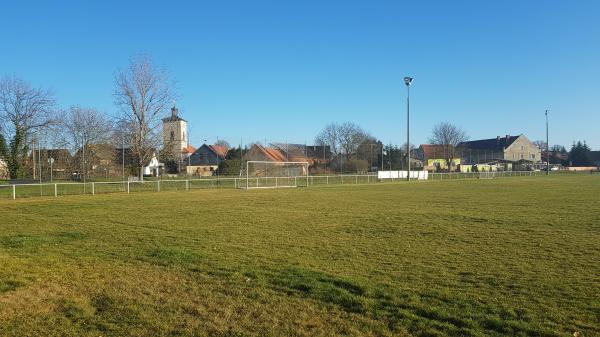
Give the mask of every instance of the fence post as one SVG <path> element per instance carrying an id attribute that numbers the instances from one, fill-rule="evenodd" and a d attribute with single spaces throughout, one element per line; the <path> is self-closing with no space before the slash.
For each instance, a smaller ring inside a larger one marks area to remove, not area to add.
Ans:
<path id="1" fill-rule="evenodd" d="M 358 184 L 358 175 L 356 175 L 355 178 L 355 184 Z"/>
<path id="2" fill-rule="evenodd" d="M 95 184 L 96 183 L 92 182 L 92 195 L 95 195 Z"/>
<path id="3" fill-rule="evenodd" d="M 189 180 L 184 181 L 186 182 L 185 187 L 186 185 L 186 190 L 189 190 Z"/>
<path id="4" fill-rule="evenodd" d="M 327 174 L 326 179 L 326 183 L 328 186 L 329 182 L 329 177 Z"/>
<path id="5" fill-rule="evenodd" d="M 57 185 L 55 182 L 54 187 L 54 196 L 57 197 Z"/>
<path id="6" fill-rule="evenodd" d="M 278 177 L 275 177 L 275 184 L 277 188 L 278 186 Z"/>
<path id="7" fill-rule="evenodd" d="M 12 186 L 12 199 L 15 200 L 16 198 L 16 186 L 14 183 Z"/>
<path id="8" fill-rule="evenodd" d="M 129 195 L 130 191 L 130 183 L 131 182 L 127 181 L 127 192 Z"/>
<path id="9" fill-rule="evenodd" d="M 160 180 L 158 180 L 157 183 L 157 192 L 160 192 Z"/>

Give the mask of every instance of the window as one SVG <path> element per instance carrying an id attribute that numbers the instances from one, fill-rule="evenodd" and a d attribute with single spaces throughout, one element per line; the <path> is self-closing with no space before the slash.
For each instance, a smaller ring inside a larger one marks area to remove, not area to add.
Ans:
<path id="1" fill-rule="evenodd" d="M 521 159 L 524 159 L 524 154 L 522 154 L 520 155 Z"/>
<path id="2" fill-rule="evenodd" d="M 524 146 L 522 144 L 521 146 L 521 151 L 525 150 L 524 149 Z"/>
<path id="3" fill-rule="evenodd" d="M 532 154 L 530 155 L 531 159 L 535 159 L 535 154 Z"/>
<path id="4" fill-rule="evenodd" d="M 174 131 L 170 131 L 170 140 L 173 141 L 174 139 Z"/>

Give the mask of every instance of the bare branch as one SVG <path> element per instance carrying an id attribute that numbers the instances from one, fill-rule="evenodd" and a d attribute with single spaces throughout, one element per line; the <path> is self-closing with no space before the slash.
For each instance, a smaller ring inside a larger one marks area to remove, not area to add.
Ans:
<path id="1" fill-rule="evenodd" d="M 173 95 L 171 90 L 172 84 L 165 70 L 154 66 L 151 59 L 147 56 L 140 56 L 132 59 L 127 69 L 118 71 L 115 77 L 115 104 L 121 108 L 121 117 L 120 124 L 121 128 L 127 127 L 129 136 L 128 142 L 140 168 L 140 178 L 142 178 L 142 168 L 152 157 L 161 145 L 162 139 L 157 131 L 160 127 L 161 118 L 168 108 L 173 99 Z"/>

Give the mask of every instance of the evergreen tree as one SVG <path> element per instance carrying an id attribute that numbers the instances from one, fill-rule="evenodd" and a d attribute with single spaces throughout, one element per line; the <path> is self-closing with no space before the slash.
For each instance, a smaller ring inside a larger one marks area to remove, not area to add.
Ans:
<path id="1" fill-rule="evenodd" d="M 572 166 L 591 166 L 592 162 L 590 158 L 590 149 L 585 142 L 578 141 L 574 143 L 569 154 L 569 159 Z"/>

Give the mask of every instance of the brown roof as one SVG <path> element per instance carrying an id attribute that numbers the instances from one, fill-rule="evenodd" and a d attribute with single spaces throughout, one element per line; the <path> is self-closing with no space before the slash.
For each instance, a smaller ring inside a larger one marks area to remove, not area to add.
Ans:
<path id="1" fill-rule="evenodd" d="M 226 157 L 228 150 L 229 149 L 225 146 L 219 145 L 210 145 L 210 147 L 219 157 L 223 159 Z"/>
<path id="2" fill-rule="evenodd" d="M 445 151 L 444 146 L 440 145 L 430 144 L 421 144 L 420 147 L 424 157 L 423 159 L 439 159 L 444 157 L 444 153 Z"/>
<path id="3" fill-rule="evenodd" d="M 285 153 L 279 149 L 272 147 L 265 147 L 256 143 L 244 156 L 246 160 L 257 160 L 264 161 L 283 162 L 287 161 Z"/>
<path id="4" fill-rule="evenodd" d="M 191 145 L 188 144 L 182 151 L 182 153 L 190 153 L 190 154 L 195 152 L 196 150 L 196 148 Z"/>
<path id="5" fill-rule="evenodd" d="M 273 161 L 286 161 L 286 157 L 284 153 L 280 150 L 275 148 L 266 148 L 259 145 L 262 149 L 267 155 L 269 157 L 273 159 Z"/>

